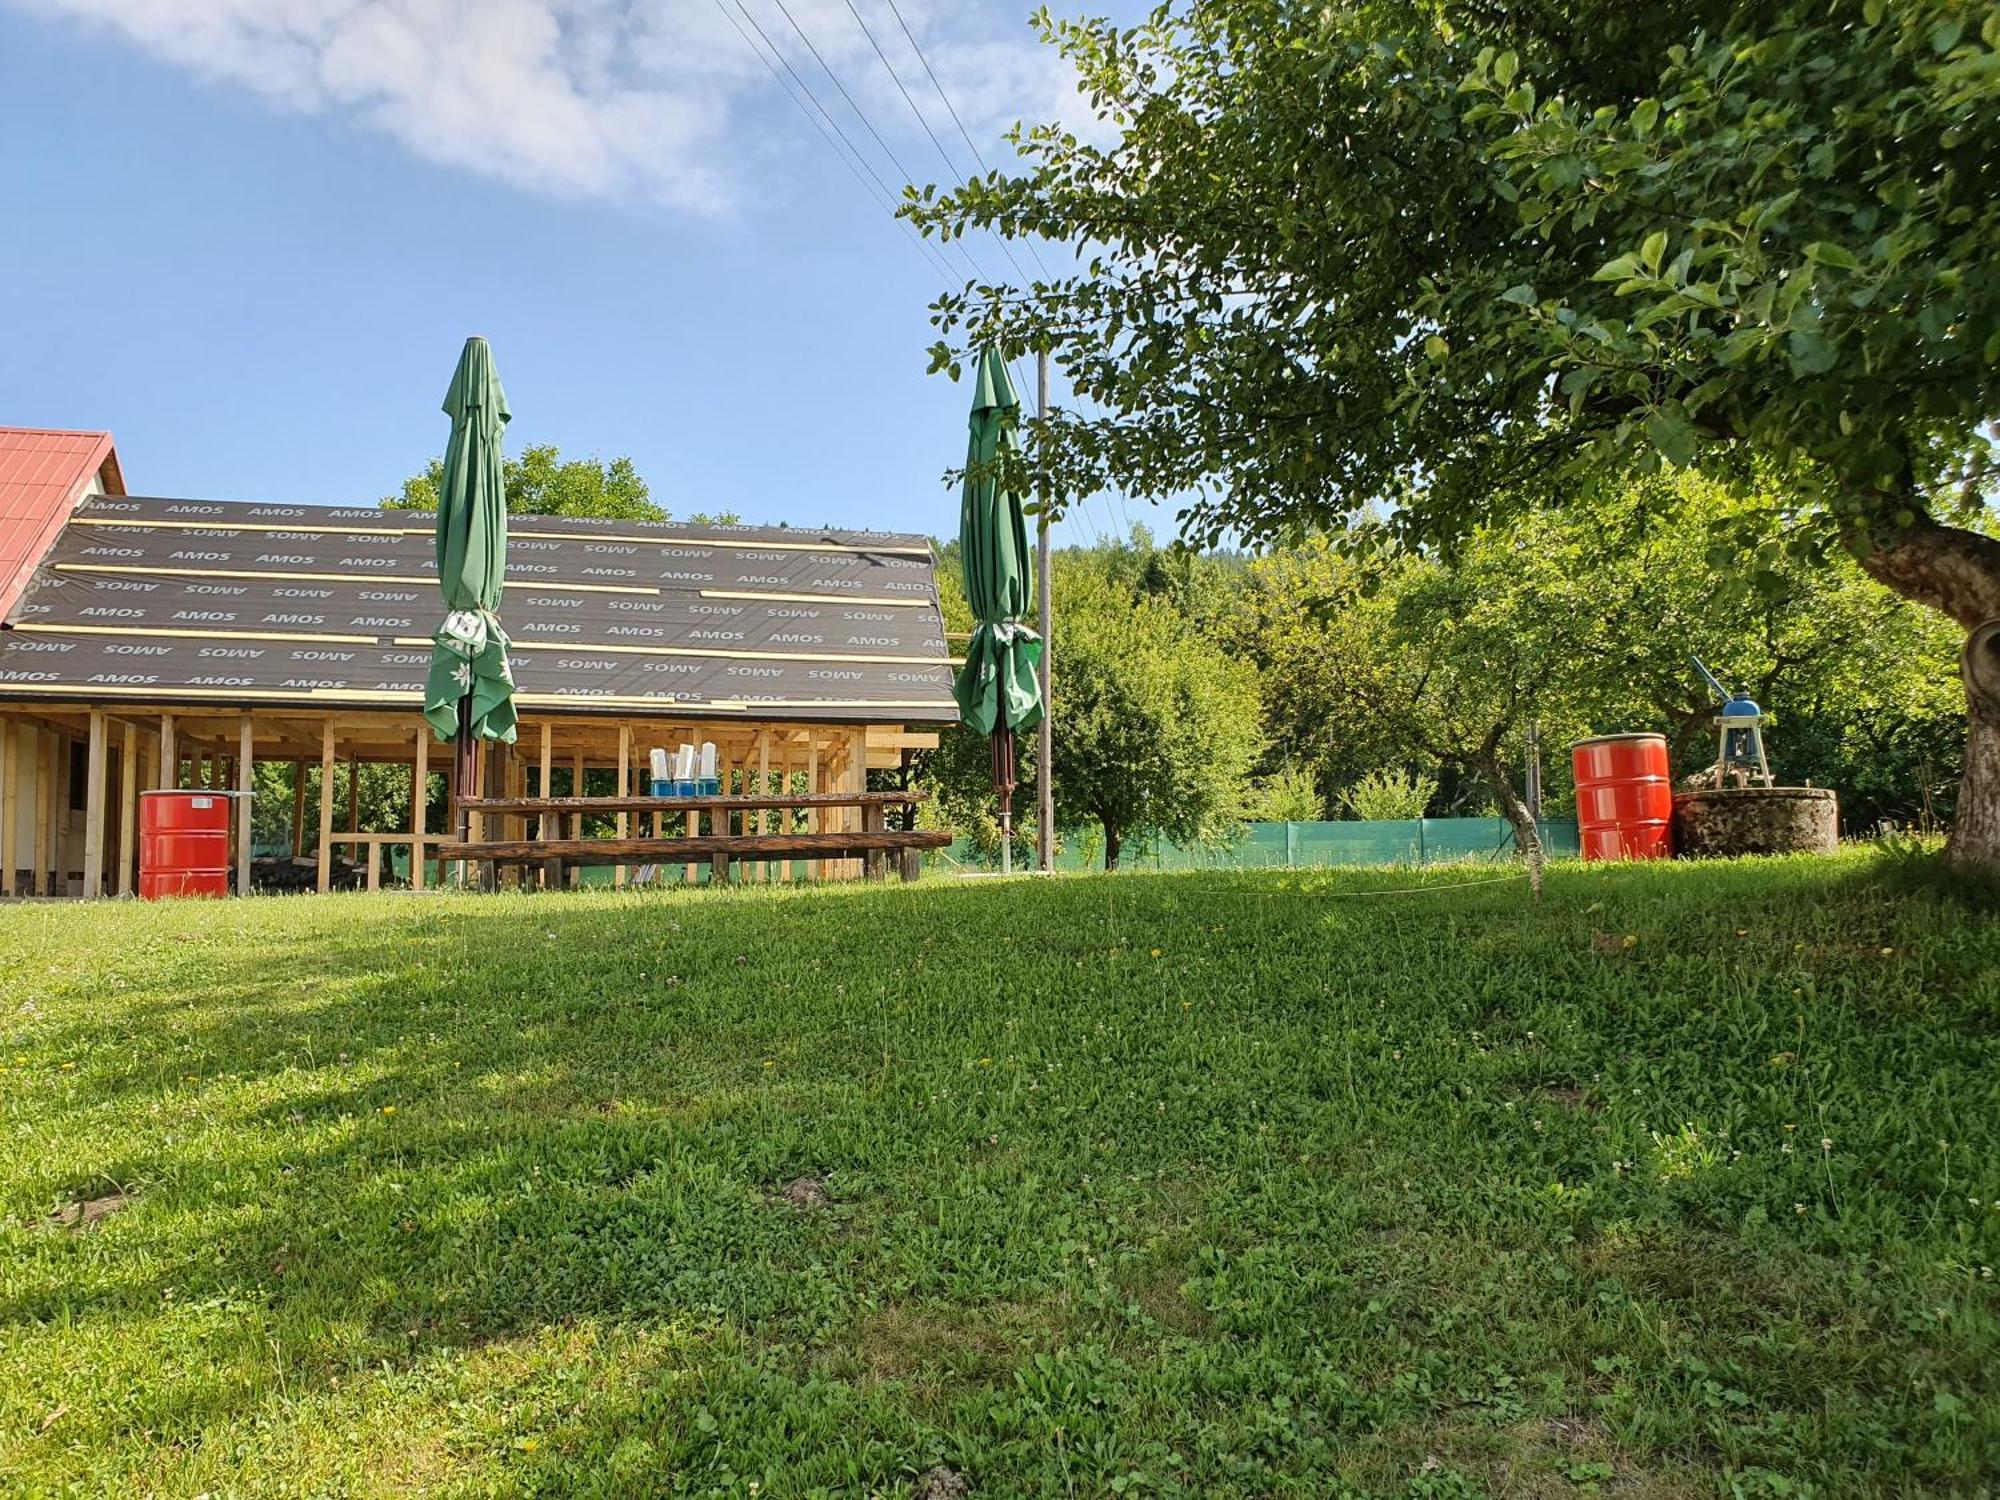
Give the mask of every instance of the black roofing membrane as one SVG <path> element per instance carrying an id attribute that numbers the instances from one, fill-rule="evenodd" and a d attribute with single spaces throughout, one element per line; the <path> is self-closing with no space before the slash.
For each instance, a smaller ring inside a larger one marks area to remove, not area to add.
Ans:
<path id="1" fill-rule="evenodd" d="M 581 711 L 729 705 L 751 717 L 939 721 L 957 718 L 928 542 L 918 535 L 685 526 L 524 516 L 513 519 L 501 620 L 516 644 L 515 673 L 522 695 L 559 695 L 559 708 Z M 441 617 L 428 517 L 424 513 L 122 498 L 86 501 L 49 551 L 0 635 L 0 697 L 92 696 L 229 701 L 408 706 L 418 700 L 429 658 L 428 637 Z"/>

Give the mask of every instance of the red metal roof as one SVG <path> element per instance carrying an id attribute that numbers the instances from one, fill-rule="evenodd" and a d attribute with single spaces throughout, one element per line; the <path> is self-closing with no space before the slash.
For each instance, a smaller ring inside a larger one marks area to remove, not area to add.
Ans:
<path id="1" fill-rule="evenodd" d="M 9 612 L 43 554 L 52 544 L 94 475 L 99 477 L 105 493 L 122 496 L 125 492 L 111 433 L 100 431 L 71 431 L 0 427 L 0 620 Z"/>

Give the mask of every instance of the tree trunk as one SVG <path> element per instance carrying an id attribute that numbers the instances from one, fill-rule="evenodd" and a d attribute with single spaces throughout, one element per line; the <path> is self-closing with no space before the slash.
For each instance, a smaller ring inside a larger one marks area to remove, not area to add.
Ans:
<path id="1" fill-rule="evenodd" d="M 2000 877 L 2000 539 L 1938 522 L 1912 503 L 1913 522 L 1903 527 L 1879 526 L 1849 537 L 1863 570 L 1901 595 L 1949 615 L 1969 632 L 1960 667 L 1967 694 L 1968 737 L 1962 778 L 1947 853 L 1948 862 L 1960 868 Z"/>
<path id="2" fill-rule="evenodd" d="M 1116 871 L 1119 867 L 1122 840 L 1121 831 L 1117 824 L 1108 820 L 1103 820 L 1104 842 L 1104 868 L 1108 871 Z"/>
<path id="3" fill-rule="evenodd" d="M 1508 769 L 1496 754 L 1473 757 L 1473 767 L 1493 788 L 1502 813 L 1514 830 L 1518 848 L 1527 860 L 1532 889 L 1537 897 L 1541 894 L 1544 854 L 1537 825 L 1527 805 L 1515 788 Z"/>
<path id="4" fill-rule="evenodd" d="M 1968 734 L 1965 760 L 1948 853 L 1952 863 L 1961 867 L 1991 873 L 2000 872 L 2000 618 L 1972 631 L 1963 650 L 1961 666 L 1968 704 Z"/>

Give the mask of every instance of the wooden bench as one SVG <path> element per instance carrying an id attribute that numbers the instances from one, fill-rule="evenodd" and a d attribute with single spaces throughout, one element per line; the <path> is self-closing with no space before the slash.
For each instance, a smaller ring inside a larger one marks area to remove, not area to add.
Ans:
<path id="1" fill-rule="evenodd" d="M 890 857 L 894 855 L 903 881 L 919 878 L 922 851 L 947 847 L 952 837 L 943 831 L 863 830 L 747 835 L 701 835 L 667 838 L 550 839 L 437 843 L 433 850 L 438 859 L 475 861 L 498 865 L 542 865 L 549 873 L 551 886 L 560 886 L 570 865 L 680 864 L 706 859 L 714 882 L 727 882 L 733 864 L 794 859 L 862 859 L 868 879 L 884 879 Z"/>

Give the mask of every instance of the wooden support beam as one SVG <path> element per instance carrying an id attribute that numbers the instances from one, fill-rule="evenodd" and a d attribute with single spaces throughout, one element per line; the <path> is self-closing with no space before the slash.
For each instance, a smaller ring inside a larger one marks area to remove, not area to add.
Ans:
<path id="1" fill-rule="evenodd" d="M 118 828 L 118 865 L 116 893 L 123 897 L 133 893 L 137 858 L 136 836 L 140 766 L 140 731 L 130 722 L 122 725 L 120 763 L 120 808 Z"/>
<path id="2" fill-rule="evenodd" d="M 815 733 L 809 740 L 807 752 L 806 775 L 806 790 L 809 795 L 819 791 L 821 766 L 820 741 Z M 807 832 L 819 833 L 825 828 L 819 808 L 810 808 L 807 817 Z M 824 862 L 815 858 L 807 863 L 807 880 L 817 882 L 824 876 Z"/>
<path id="3" fill-rule="evenodd" d="M 246 712 L 239 720 L 236 765 L 236 807 L 236 889 L 239 896 L 249 896 L 252 882 L 252 794 L 254 790 L 254 745 L 252 716 Z"/>
<path id="4" fill-rule="evenodd" d="M 290 832 L 293 857 L 296 858 L 304 853 L 304 825 L 307 777 L 306 762 L 302 759 L 294 759 L 293 766 L 292 807 Z"/>
<path id="5" fill-rule="evenodd" d="M 65 735 L 55 739 L 50 794 L 50 813 L 52 833 L 50 895 L 67 896 L 67 872 L 69 860 L 72 758 L 70 736 Z"/>
<path id="6" fill-rule="evenodd" d="M 162 789 L 173 789 L 178 786 L 179 768 L 175 715 L 163 713 L 160 718 L 158 774 L 157 788 Z"/>
<path id="7" fill-rule="evenodd" d="M 20 823 L 17 781 L 24 769 L 19 744 L 20 726 L 10 717 L 0 719 L 0 895 L 13 896 L 17 894 L 17 863 Z"/>
<path id="8" fill-rule="evenodd" d="M 792 789 L 791 773 L 792 767 L 792 748 L 789 736 L 780 747 L 779 764 L 779 773 L 782 790 L 788 795 Z M 788 885 L 793 879 L 792 861 L 788 858 L 780 861 L 780 879 Z M 796 820 L 794 815 L 787 813 L 780 816 L 780 833 L 793 832 Z"/>
<path id="9" fill-rule="evenodd" d="M 769 783 L 770 757 L 770 736 L 768 731 L 760 731 L 756 737 L 757 777 L 756 795 L 768 795 L 771 790 Z M 761 835 L 769 833 L 769 810 L 760 810 L 757 815 L 757 832 Z M 758 864 L 757 880 L 768 883 L 770 877 L 770 865 L 766 862 Z"/>
<path id="10" fill-rule="evenodd" d="M 580 741 L 573 753 L 571 765 L 571 797 L 585 796 L 586 774 L 585 752 Z M 581 887 L 581 868 L 568 865 L 566 877 L 569 885 L 573 888 Z"/>
<path id="11" fill-rule="evenodd" d="M 552 796 L 553 750 L 553 721 L 545 718 L 540 725 L 540 746 L 538 794 L 544 797 Z M 553 825 L 549 814 L 544 814 L 539 820 L 538 828 L 541 836 L 546 839 L 553 836 Z M 549 884 L 550 874 L 545 869 L 541 878 L 545 887 Z"/>
<path id="12" fill-rule="evenodd" d="M 331 885 L 332 838 L 334 814 L 335 750 L 335 731 L 333 719 L 329 718 L 323 722 L 320 766 L 321 774 L 319 805 L 319 834 L 316 887 L 320 893 L 329 892 Z"/>
<path id="13" fill-rule="evenodd" d="M 619 726 L 616 795 L 623 797 L 630 795 L 629 777 L 632 736 L 630 723 L 621 722 Z M 629 815 L 621 811 L 617 816 L 617 837 L 623 841 L 629 834 Z M 614 871 L 614 885 L 622 887 L 627 880 L 626 865 L 618 864 Z"/>
<path id="14" fill-rule="evenodd" d="M 410 884 L 413 891 L 425 888 L 427 855 L 426 844 L 429 770 L 428 759 L 432 733 L 427 721 L 420 718 L 416 730 L 413 770 L 411 821 Z"/>
<path id="15" fill-rule="evenodd" d="M 55 883 L 53 841 L 57 735 L 42 727 L 36 734 L 37 759 L 34 794 L 35 822 L 31 891 L 39 895 L 53 895 Z"/>
<path id="16" fill-rule="evenodd" d="M 85 820 L 81 894 L 84 900 L 98 900 L 103 894 L 104 843 L 108 784 L 108 724 L 102 711 L 92 711 L 90 715 L 86 757 Z"/>

